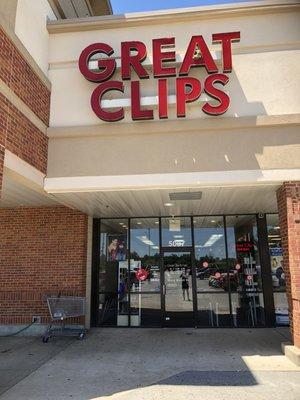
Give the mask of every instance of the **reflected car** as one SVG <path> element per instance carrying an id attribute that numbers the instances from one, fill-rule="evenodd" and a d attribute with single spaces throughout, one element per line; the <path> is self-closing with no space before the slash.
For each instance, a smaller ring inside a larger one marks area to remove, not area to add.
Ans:
<path id="1" fill-rule="evenodd" d="M 202 267 L 197 269 L 197 275 L 196 275 L 198 279 L 203 280 L 206 278 L 210 278 L 212 276 L 217 272 L 218 272 L 218 268 L 215 266 L 210 266 L 206 268 Z"/>
<path id="2" fill-rule="evenodd" d="M 229 289 L 229 282 L 231 290 L 235 291 L 237 289 L 238 285 L 237 276 L 236 272 L 230 271 L 229 274 L 225 273 L 221 273 L 220 276 L 217 277 L 214 275 L 209 278 L 209 286 L 216 288 L 222 288 L 226 293 Z"/>

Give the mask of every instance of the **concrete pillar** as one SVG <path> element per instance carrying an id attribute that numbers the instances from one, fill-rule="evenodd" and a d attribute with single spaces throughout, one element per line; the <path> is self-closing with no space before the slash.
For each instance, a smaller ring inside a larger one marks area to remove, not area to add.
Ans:
<path id="1" fill-rule="evenodd" d="M 287 295 L 289 306 L 291 327 L 291 331 L 295 347 L 300 349 L 300 182 L 286 182 L 277 190 L 277 197 L 280 227 L 281 231 L 283 252 L 283 257 L 286 282 Z"/>

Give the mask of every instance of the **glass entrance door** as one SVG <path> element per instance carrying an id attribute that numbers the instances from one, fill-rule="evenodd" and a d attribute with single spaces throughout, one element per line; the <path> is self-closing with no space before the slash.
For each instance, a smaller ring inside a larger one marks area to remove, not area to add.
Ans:
<path id="1" fill-rule="evenodd" d="M 192 261 L 191 252 L 163 252 L 163 297 L 162 302 L 164 327 L 195 327 L 195 308 L 193 292 L 194 292 L 194 282 Z"/>

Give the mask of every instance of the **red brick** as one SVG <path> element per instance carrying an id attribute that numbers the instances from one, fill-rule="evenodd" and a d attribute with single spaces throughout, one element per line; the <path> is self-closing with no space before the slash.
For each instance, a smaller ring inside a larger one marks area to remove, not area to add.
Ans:
<path id="1" fill-rule="evenodd" d="M 277 192 L 277 199 L 278 205 L 280 226 L 282 234 L 282 245 L 284 250 L 283 254 L 285 273 L 287 284 L 287 294 L 290 314 L 291 330 L 295 346 L 300 347 L 300 225 L 299 221 L 300 217 L 299 213 L 300 207 L 300 182 L 285 182 Z"/>
<path id="2" fill-rule="evenodd" d="M 2 28 L 0 28 L 0 77 L 14 92 L 17 96 L 21 98 L 30 109 L 47 125 L 49 124 L 50 106 L 50 91 L 30 66 L 20 52 L 6 34 Z"/>
<path id="3" fill-rule="evenodd" d="M 42 208 L 35 208 L 24 207 L 16 209 L 0 209 L 0 280 L 1 284 L 0 299 L 0 324 L 30 323 L 33 315 L 42 315 L 42 322 L 47 322 L 49 318 L 48 310 L 44 298 L 45 294 L 85 296 L 85 288 L 87 241 L 87 215 L 64 207 Z M 84 320 L 76 319 L 76 323 Z"/>

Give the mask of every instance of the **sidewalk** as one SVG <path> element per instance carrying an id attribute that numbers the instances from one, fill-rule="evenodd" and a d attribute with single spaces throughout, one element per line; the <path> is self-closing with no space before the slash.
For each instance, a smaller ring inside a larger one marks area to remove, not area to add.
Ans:
<path id="1" fill-rule="evenodd" d="M 94 400 L 98 399 L 139 400 L 220 400 L 235 399 L 263 400 L 268 399 L 277 400 L 300 400 L 300 370 L 280 353 L 280 342 L 288 340 L 288 331 L 284 329 L 204 329 L 100 329 L 91 330 L 86 340 L 82 341 L 58 338 L 47 344 L 42 344 L 39 338 L 0 338 L 0 385 L 4 391 L 10 385 L 14 385 L 1 396 L 0 400 Z M 12 350 L 5 351 L 6 346 Z"/>
<path id="2" fill-rule="evenodd" d="M 61 351 L 65 349 L 67 345 L 73 342 L 68 338 L 61 338 L 50 343 L 46 347 L 42 342 L 40 337 L 16 336 L 14 337 L 0 337 L 0 396 L 9 389 L 48 361 Z"/>

